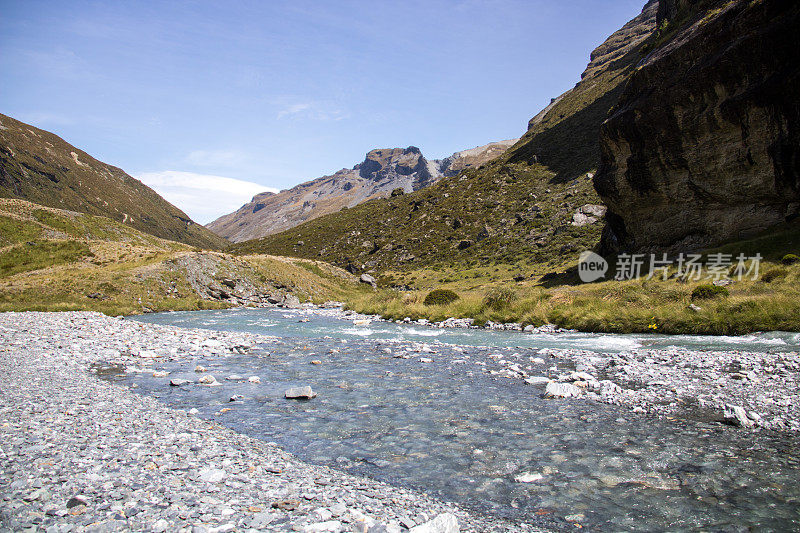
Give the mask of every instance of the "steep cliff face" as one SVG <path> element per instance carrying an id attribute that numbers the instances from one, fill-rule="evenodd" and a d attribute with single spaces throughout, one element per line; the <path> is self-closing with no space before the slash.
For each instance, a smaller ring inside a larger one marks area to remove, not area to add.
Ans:
<path id="1" fill-rule="evenodd" d="M 636 67 L 614 112 L 601 129 L 602 166 L 595 178 L 595 187 L 609 209 L 602 243 L 605 251 L 686 251 L 746 236 L 795 217 L 800 213 L 800 63 L 797 32 L 800 27 L 800 3 L 790 0 L 748 0 L 689 2 L 684 0 L 662 0 L 659 10 L 660 26 L 649 55 Z"/>
<path id="2" fill-rule="evenodd" d="M 0 114 L 0 197 L 23 199 L 46 206 L 104 216 L 155 236 L 205 248 L 218 248 L 226 245 L 225 241 L 192 220 L 183 212 L 165 200 L 154 191 L 118 168 L 99 161 L 55 135 Z"/>
<path id="3" fill-rule="evenodd" d="M 345 207 L 352 207 L 371 199 L 389 196 L 393 190 L 400 188 L 407 192 L 415 191 L 433 184 L 442 177 L 456 174 L 462 169 L 480 165 L 496 157 L 518 140 L 514 139 L 494 143 L 456 153 L 443 160 L 427 160 L 417 147 L 381 149 L 376 149 L 367 153 L 364 161 L 349 169 L 343 169 L 331 175 L 315 179 L 279 193 L 261 193 L 235 212 L 224 216 L 208 224 L 209 229 L 233 242 L 239 242 L 281 232 L 318 217 L 339 211 Z"/>

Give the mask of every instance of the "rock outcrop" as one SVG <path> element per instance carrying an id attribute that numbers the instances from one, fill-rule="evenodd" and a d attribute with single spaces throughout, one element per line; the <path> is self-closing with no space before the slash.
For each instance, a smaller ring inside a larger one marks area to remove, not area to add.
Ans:
<path id="1" fill-rule="evenodd" d="M 714 245 L 723 241 L 746 237 L 797 216 L 800 211 L 800 63 L 797 32 L 800 27 L 800 3 L 788 0 L 745 0 L 689 2 L 685 0 L 661 0 L 659 7 L 659 33 L 654 37 L 653 48 L 632 75 L 617 106 L 601 130 L 602 165 L 595 179 L 595 187 L 609 209 L 602 242 L 604 251 L 686 251 Z"/>
<path id="2" fill-rule="evenodd" d="M 408 193 L 429 186 L 444 176 L 451 176 L 467 168 L 476 167 L 498 156 L 515 143 L 514 139 L 492 143 L 456 153 L 442 160 L 427 160 L 417 147 L 378 149 L 368 152 L 363 162 L 356 165 L 351 169 L 343 169 L 329 176 L 325 176 L 277 193 L 261 193 L 235 212 L 221 217 L 206 226 L 215 233 L 233 242 L 239 242 L 281 232 L 323 215 L 339 211 L 346 207 L 353 207 L 370 199 L 388 196 L 398 188 Z"/>

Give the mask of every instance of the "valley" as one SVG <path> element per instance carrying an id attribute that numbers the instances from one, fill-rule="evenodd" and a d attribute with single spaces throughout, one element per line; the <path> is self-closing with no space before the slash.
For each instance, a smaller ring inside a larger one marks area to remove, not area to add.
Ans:
<path id="1" fill-rule="evenodd" d="M 792 531 L 800 529 L 800 64 L 796 50 L 800 3 L 783 0 L 650 0 L 632 13 L 612 2 L 578 13 L 574 5 L 434 4 L 426 5 L 283 3 L 141 7 L 78 5 L 9 9 L 8 39 L 9 107 L 31 123 L 0 116 L 0 530 L 51 533 L 123 531 L 188 532 L 415 533 L 609 531 Z M 278 193 L 264 192 L 204 226 L 191 219 L 198 200 L 223 213 L 218 190 L 182 184 L 177 207 L 119 167 L 102 162 L 64 139 L 95 128 L 90 145 L 137 176 L 137 167 L 239 189 L 236 204 L 252 196 L 254 185 L 301 175 Z M 546 103 L 528 70 L 550 76 L 576 42 L 592 52 L 576 84 L 518 121 L 528 129 L 504 135 L 498 118 L 520 100 Z M 328 164 L 300 160 L 365 153 L 357 164 L 305 182 Z M 485 142 L 491 124 L 494 141 L 435 160 L 403 139 L 421 139 L 443 152 Z M 86 106 L 81 117 L 42 112 L 45 93 L 51 101 Z"/>

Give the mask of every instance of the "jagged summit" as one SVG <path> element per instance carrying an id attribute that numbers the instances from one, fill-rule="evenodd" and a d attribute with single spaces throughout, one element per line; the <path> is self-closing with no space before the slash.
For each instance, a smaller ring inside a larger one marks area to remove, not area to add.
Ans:
<path id="1" fill-rule="evenodd" d="M 352 169 L 358 171 L 360 176 L 366 179 L 378 182 L 382 180 L 393 179 L 397 176 L 406 176 L 414 178 L 413 191 L 429 184 L 430 180 L 437 176 L 438 172 L 431 172 L 427 161 L 422 154 L 419 148 L 411 146 L 407 148 L 374 149 L 367 153 L 364 161 Z"/>
<path id="2" fill-rule="evenodd" d="M 373 149 L 367 153 L 364 160 L 350 169 L 342 169 L 329 176 L 324 176 L 277 193 L 260 193 L 238 210 L 212 222 L 206 227 L 235 243 L 281 232 L 323 215 L 339 211 L 346 207 L 353 207 L 367 200 L 388 196 L 397 188 L 409 193 L 432 185 L 444 176 L 451 176 L 467 168 L 480 166 L 498 156 L 515 143 L 517 139 L 496 142 L 459 152 L 441 160 L 427 160 L 418 147 Z"/>

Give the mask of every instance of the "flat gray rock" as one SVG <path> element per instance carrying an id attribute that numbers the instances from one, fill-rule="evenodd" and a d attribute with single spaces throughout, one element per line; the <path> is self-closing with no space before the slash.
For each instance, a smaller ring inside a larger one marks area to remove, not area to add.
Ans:
<path id="1" fill-rule="evenodd" d="M 311 399 L 317 396 L 310 386 L 303 386 L 301 387 L 296 387 L 290 388 L 285 391 L 285 398 L 290 399 Z"/>
<path id="2" fill-rule="evenodd" d="M 543 376 L 531 376 L 524 380 L 527 384 L 535 386 L 541 386 L 543 387 L 552 380 L 548 378 Z"/>

